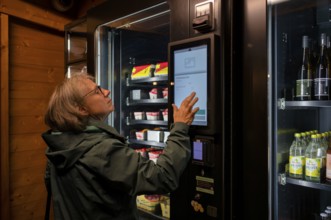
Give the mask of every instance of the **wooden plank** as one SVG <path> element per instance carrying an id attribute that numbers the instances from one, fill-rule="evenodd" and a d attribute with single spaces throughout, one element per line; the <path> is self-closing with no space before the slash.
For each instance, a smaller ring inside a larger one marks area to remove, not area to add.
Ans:
<path id="1" fill-rule="evenodd" d="M 10 123 L 11 125 L 9 129 L 10 134 L 33 134 L 37 133 L 41 134 L 43 132 L 47 129 L 46 125 L 44 123 L 44 118 L 41 114 L 40 116 L 20 116 L 10 117 Z"/>
<path id="2" fill-rule="evenodd" d="M 37 83 L 32 82 L 16 81 L 12 81 L 11 86 L 12 90 L 10 90 L 11 103 L 12 102 L 21 102 L 21 100 L 28 99 L 36 101 L 37 100 L 43 103 L 43 105 L 47 105 L 50 97 L 53 91 L 57 84 L 55 83 L 43 83 L 35 82 Z M 14 111 L 20 111 L 20 109 L 14 109 L 14 107 L 10 108 Z M 44 115 L 45 112 L 40 113 Z M 16 105 L 16 103 L 11 104 Z"/>
<path id="3" fill-rule="evenodd" d="M 32 64 L 41 66 L 52 67 L 60 67 L 64 65 L 64 53 L 60 51 L 50 51 L 45 48 L 45 49 L 28 48 L 22 47 L 14 47 L 11 51 L 10 57 L 11 63 L 11 64 L 15 65 L 20 64 Z"/>
<path id="4" fill-rule="evenodd" d="M 29 81 L 36 82 L 51 83 L 56 84 L 61 81 L 63 80 L 65 75 L 63 66 L 64 64 L 60 67 L 55 67 L 51 66 L 49 67 L 37 66 L 33 64 L 19 64 L 17 65 L 11 65 L 11 80 L 16 81 L 18 81 L 31 82 Z M 10 98 L 16 98 L 14 97 L 10 96 L 12 97 Z M 29 69 L 29 71 L 26 70 Z"/>
<path id="5" fill-rule="evenodd" d="M 25 134 L 11 135 L 10 138 L 10 151 L 11 153 L 23 151 L 43 150 L 47 149 L 46 148 L 46 144 L 39 133 L 34 133 L 36 134 Z"/>
<path id="6" fill-rule="evenodd" d="M 43 35 L 42 33 L 40 38 L 35 36 L 35 34 L 39 32 L 27 33 L 25 35 L 23 31 L 19 36 L 14 36 L 12 37 L 10 46 L 18 47 L 35 48 L 43 49 L 47 48 L 48 50 L 57 51 L 62 51 L 63 53 L 64 47 L 64 39 L 59 36 L 58 38 L 54 38 L 54 41 L 49 42 L 49 37 Z M 59 47 L 59 45 L 63 45 L 63 48 Z"/>
<path id="7" fill-rule="evenodd" d="M 11 191 L 10 195 L 12 206 L 22 205 L 23 204 L 27 204 L 34 201 L 46 200 L 46 195 L 47 195 L 45 187 L 43 182 L 42 181 L 38 184 L 33 184 L 13 189 Z"/>
<path id="8" fill-rule="evenodd" d="M 11 210 L 16 210 L 11 213 L 12 220 L 39 220 L 44 219 L 43 217 L 45 212 L 46 204 L 44 200 L 39 200 L 35 201 L 31 201 L 31 202 L 13 206 L 13 209 Z"/>
<path id="9" fill-rule="evenodd" d="M 29 99 L 27 98 L 36 99 L 40 99 L 38 100 L 47 103 L 50 95 L 52 91 L 51 89 L 56 87 L 55 86 L 55 85 L 48 84 L 50 85 L 49 88 L 50 89 L 48 92 L 48 90 L 44 92 L 37 91 L 21 90 L 10 91 L 10 95 L 12 99 Z"/>
<path id="10" fill-rule="evenodd" d="M 0 53 L 0 60 L 1 64 L 0 69 L 0 77 L 1 91 L 0 98 L 1 102 L 0 109 L 1 124 L 0 141 L 1 145 L 0 158 L 0 170 L 1 174 L 0 187 L 1 200 L 0 209 L 0 219 L 10 219 L 10 199 L 9 190 L 10 192 L 9 183 L 9 105 L 9 68 L 9 51 L 8 47 L 9 43 L 9 32 L 8 15 L 0 14 L 0 26 L 1 30 L 0 39 L 1 48 Z"/>
<path id="11" fill-rule="evenodd" d="M 19 100 L 15 99 L 11 99 L 10 102 L 10 116 L 35 116 L 44 115 L 47 109 L 47 103 L 45 100 L 35 99 L 21 99 Z"/>
<path id="12" fill-rule="evenodd" d="M 48 94 L 50 95 L 54 88 L 54 86 L 57 84 L 51 84 L 39 82 L 33 82 L 15 81 L 11 81 L 10 86 L 11 89 L 10 92 L 15 91 L 40 91 L 47 92 L 47 91 L 51 92 Z"/>
<path id="13" fill-rule="evenodd" d="M 45 162 L 44 164 L 33 167 L 27 167 L 29 168 L 24 167 L 24 168 L 12 171 L 10 175 L 11 183 L 12 181 L 11 188 L 13 189 L 18 188 L 23 186 L 27 186 L 33 184 L 39 184 L 44 181 L 45 167 Z"/>
<path id="14" fill-rule="evenodd" d="M 16 153 L 10 155 L 10 159 L 11 163 L 10 170 L 12 172 L 19 169 L 35 167 L 45 167 L 46 158 L 45 155 L 45 151 L 44 149 L 40 149 L 40 150 L 29 151 L 25 151 L 15 152 Z"/>

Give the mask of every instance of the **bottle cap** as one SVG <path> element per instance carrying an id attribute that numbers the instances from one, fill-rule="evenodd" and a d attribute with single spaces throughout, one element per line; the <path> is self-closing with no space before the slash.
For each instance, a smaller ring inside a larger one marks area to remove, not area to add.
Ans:
<path id="1" fill-rule="evenodd" d="M 320 216 L 323 217 L 327 217 L 327 214 L 325 213 L 320 213 Z"/>
<path id="2" fill-rule="evenodd" d="M 327 34 L 323 33 L 321 35 L 321 46 L 326 46 L 326 35 Z"/>
<path id="3" fill-rule="evenodd" d="M 309 47 L 308 42 L 308 36 L 304 35 L 306 36 L 303 36 L 302 41 L 302 47 L 304 48 L 308 48 Z"/>

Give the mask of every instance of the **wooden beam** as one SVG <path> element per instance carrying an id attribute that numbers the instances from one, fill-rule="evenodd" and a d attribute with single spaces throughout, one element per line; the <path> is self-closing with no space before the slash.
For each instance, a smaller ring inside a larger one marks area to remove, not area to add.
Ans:
<path id="1" fill-rule="evenodd" d="M 8 15 L 1 13 L 0 16 L 0 64 L 0 80 L 1 88 L 0 99 L 1 103 L 0 108 L 1 126 L 0 135 L 0 173 L 1 171 L 0 178 L 0 192 L 1 196 L 0 215 L 1 219 L 10 219 L 10 210 L 9 203 L 10 205 L 9 182 L 9 30 Z"/>
<path id="2" fill-rule="evenodd" d="M 48 10 L 46 10 L 32 4 L 22 0 L 0 0 L 0 13 L 2 13 L 28 21 L 44 26 L 52 28 L 58 30 L 63 31 L 65 25 L 71 22 L 73 20 L 61 15 Z"/>

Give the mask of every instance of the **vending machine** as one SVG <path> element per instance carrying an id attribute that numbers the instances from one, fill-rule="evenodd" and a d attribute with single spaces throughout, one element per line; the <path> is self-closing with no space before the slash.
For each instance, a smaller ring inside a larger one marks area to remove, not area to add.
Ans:
<path id="1" fill-rule="evenodd" d="M 242 33 L 242 52 L 243 102 L 242 106 L 243 124 L 243 181 L 247 185 L 242 191 L 242 204 L 244 217 L 248 219 L 289 219 L 294 220 L 327 219 L 328 209 L 331 203 L 331 185 L 326 179 L 325 168 L 326 156 L 321 149 L 316 149 L 313 156 L 309 148 L 310 143 L 315 137 L 311 133 L 322 134 L 331 130 L 330 120 L 331 108 L 329 89 L 330 75 L 329 41 L 331 32 L 330 7 L 330 1 L 318 0 L 272 0 L 266 1 L 262 0 L 250 1 L 246 0 L 242 9 L 243 18 Z M 308 137 L 308 142 L 303 142 L 298 152 L 292 151 L 293 141 L 299 137 Z M 321 65 L 324 55 L 327 60 Z M 312 171 L 313 166 L 318 169 Z M 323 70 L 326 74 L 321 76 Z"/>
<path id="2" fill-rule="evenodd" d="M 165 1 L 159 0 L 125 1 L 108 1 L 88 11 L 86 18 L 87 22 L 87 71 L 96 76 L 97 83 L 110 90 L 116 111 L 108 119 L 108 123 L 113 126 L 127 139 L 130 146 L 143 155 L 155 160 L 165 146 L 172 119 L 172 103 L 179 105 L 181 100 L 191 92 L 195 91 L 200 100 L 196 105 L 200 107 L 190 128 L 192 158 L 180 181 L 179 189 L 166 195 L 138 195 L 137 204 L 142 219 L 230 219 L 234 214 L 233 204 L 235 203 L 236 185 L 235 168 L 233 158 L 236 141 L 231 141 L 237 128 L 239 118 L 234 119 L 231 109 L 238 102 L 232 99 L 232 85 L 237 77 L 232 77 L 231 61 L 233 57 L 231 50 L 233 48 L 231 35 L 234 31 L 231 24 L 232 2 L 222 2 L 218 0 L 197 0 Z M 229 21 L 225 22 L 226 17 Z"/>

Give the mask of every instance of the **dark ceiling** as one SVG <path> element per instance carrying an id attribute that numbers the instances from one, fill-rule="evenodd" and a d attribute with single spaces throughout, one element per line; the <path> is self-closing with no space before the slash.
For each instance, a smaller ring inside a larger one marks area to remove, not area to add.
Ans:
<path id="1" fill-rule="evenodd" d="M 98 4 L 104 1 L 96 0 L 24 0 L 22 1 L 28 2 L 41 8 L 47 10 L 51 11 L 55 13 L 58 13 L 67 17 L 74 19 L 79 17 L 82 13 L 82 7 L 86 7 L 83 9 L 86 10 L 87 5 L 91 5 L 91 7 L 95 5 L 93 4 Z"/>

